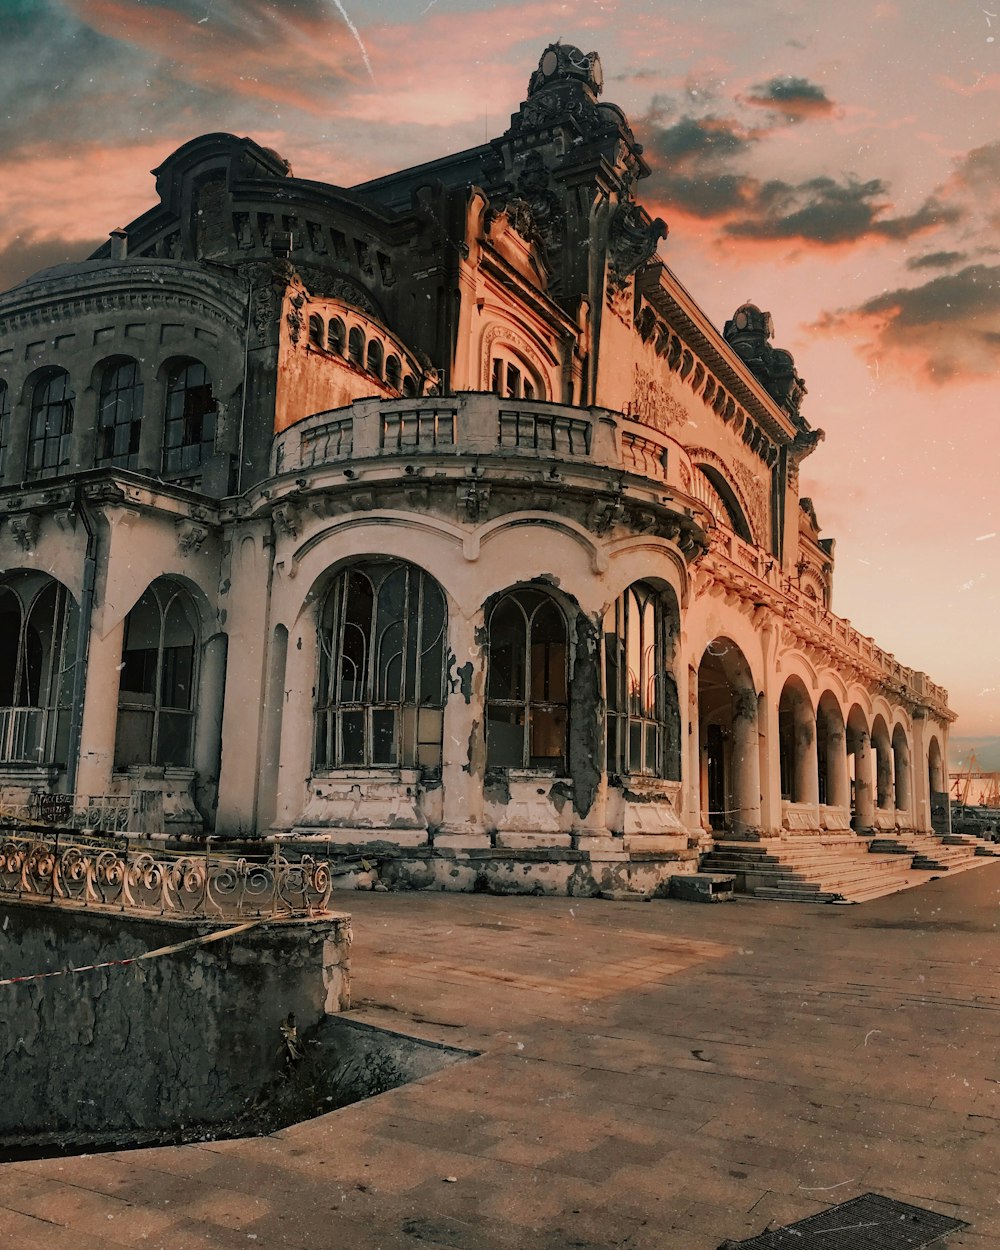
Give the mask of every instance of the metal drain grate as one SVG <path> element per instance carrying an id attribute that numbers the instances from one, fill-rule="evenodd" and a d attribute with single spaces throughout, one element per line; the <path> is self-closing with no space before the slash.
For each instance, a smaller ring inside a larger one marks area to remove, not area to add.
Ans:
<path id="1" fill-rule="evenodd" d="M 919 1250 L 936 1242 L 949 1233 L 968 1226 L 966 1222 L 873 1193 L 869 1193 L 835 1206 L 785 1227 L 736 1243 L 723 1243 L 737 1250 L 807 1250 L 877 1250 Z"/>

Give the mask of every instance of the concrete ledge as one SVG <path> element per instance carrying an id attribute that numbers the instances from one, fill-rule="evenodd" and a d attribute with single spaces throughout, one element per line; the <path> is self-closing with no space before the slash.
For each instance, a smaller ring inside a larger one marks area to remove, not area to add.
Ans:
<path id="1" fill-rule="evenodd" d="M 735 896 L 735 880 L 734 875 L 707 873 L 672 875 L 669 881 L 669 896 L 696 902 L 713 903 L 733 900 Z"/>

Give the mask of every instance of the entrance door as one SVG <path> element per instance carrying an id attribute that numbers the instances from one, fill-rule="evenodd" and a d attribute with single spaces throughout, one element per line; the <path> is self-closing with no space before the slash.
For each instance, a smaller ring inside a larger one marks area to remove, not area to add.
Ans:
<path id="1" fill-rule="evenodd" d="M 707 807 L 710 826 L 715 832 L 728 827 L 729 823 L 727 809 L 726 744 L 721 725 L 708 724 L 706 736 L 707 777 Z"/>

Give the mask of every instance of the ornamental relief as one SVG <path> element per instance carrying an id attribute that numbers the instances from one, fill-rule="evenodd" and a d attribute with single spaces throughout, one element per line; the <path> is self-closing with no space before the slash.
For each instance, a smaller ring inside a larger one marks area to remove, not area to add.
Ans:
<path id="1" fill-rule="evenodd" d="M 672 429 L 685 425 L 688 420 L 688 412 L 654 372 L 637 363 L 634 369 L 632 398 L 626 408 L 626 414 L 666 434 Z"/>

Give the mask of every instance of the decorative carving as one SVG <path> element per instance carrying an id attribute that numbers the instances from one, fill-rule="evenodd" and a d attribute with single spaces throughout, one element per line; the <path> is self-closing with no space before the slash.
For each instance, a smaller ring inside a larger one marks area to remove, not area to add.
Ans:
<path id="1" fill-rule="evenodd" d="M 608 291 L 609 297 L 621 291 L 635 272 L 649 262 L 655 253 L 659 240 L 667 237 L 667 224 L 660 218 L 651 220 L 643 207 L 625 199 L 617 204 L 610 226 L 608 244 Z"/>
<path id="2" fill-rule="evenodd" d="M 662 432 L 684 425 L 688 419 L 688 414 L 684 407 L 671 393 L 669 388 L 650 370 L 637 363 L 634 368 L 633 397 L 625 413 Z"/>
<path id="3" fill-rule="evenodd" d="M 276 532 L 280 535 L 294 541 L 299 535 L 301 524 L 301 519 L 297 508 L 292 503 L 283 503 L 272 510 L 272 519 Z"/>
<path id="4" fill-rule="evenodd" d="M 472 479 L 457 488 L 457 500 L 460 511 L 463 510 L 468 521 L 477 522 L 486 514 L 490 496 L 490 487 L 480 482 L 476 479 Z"/>
<path id="5" fill-rule="evenodd" d="M 299 343 L 304 325 L 304 318 L 301 310 L 305 302 L 305 296 L 301 291 L 297 291 L 288 299 L 288 311 L 285 318 L 289 329 L 289 336 L 294 346 Z"/>
<path id="6" fill-rule="evenodd" d="M 181 554 L 185 557 L 200 551 L 208 536 L 209 530 L 207 526 L 189 518 L 181 518 L 176 523 L 178 548 Z"/>
<path id="7" fill-rule="evenodd" d="M 16 544 L 22 551 L 31 552 L 35 549 L 38 537 L 40 525 L 39 517 L 35 514 L 30 512 L 10 514 L 9 519 L 9 524 L 12 536 Z"/>

